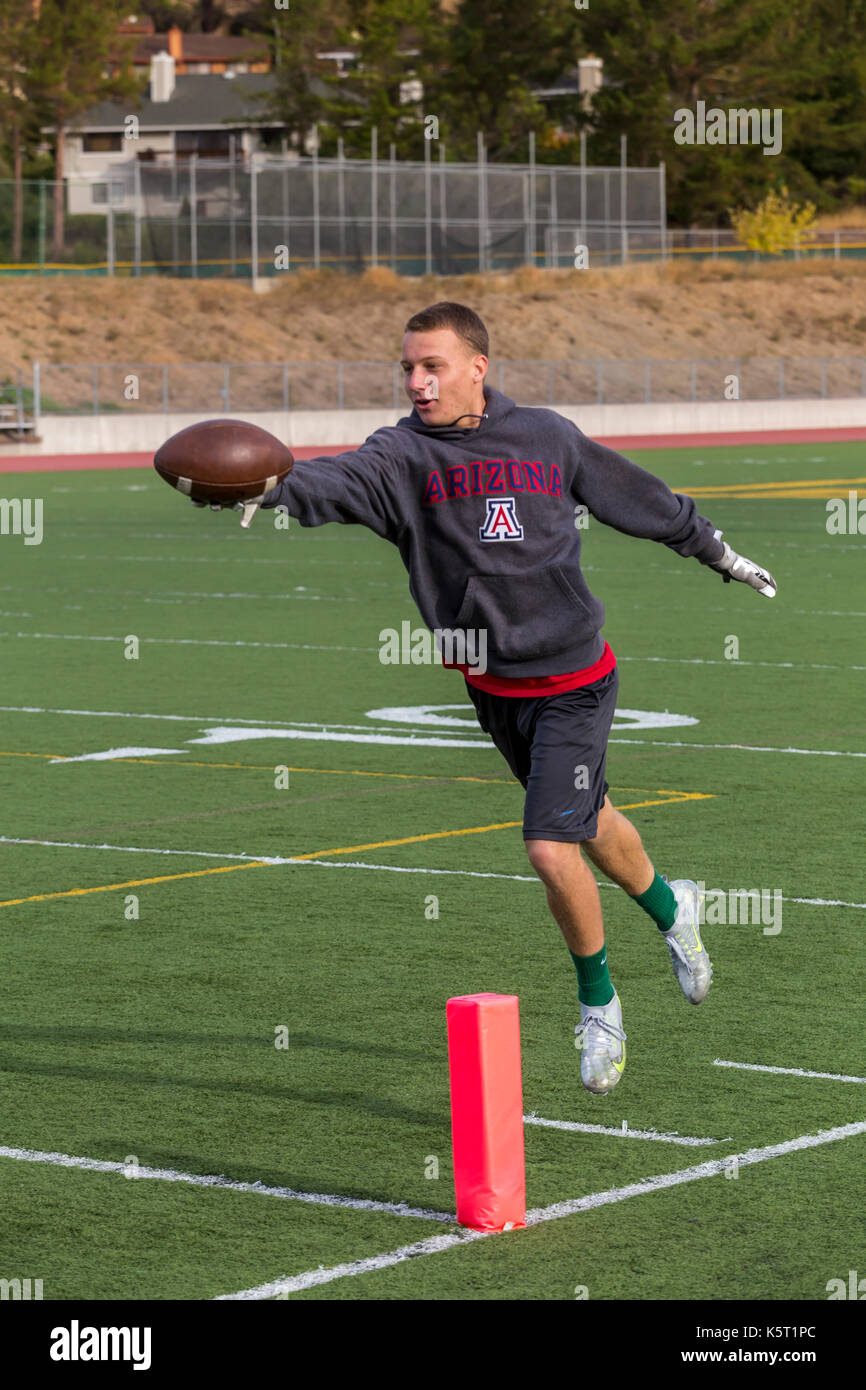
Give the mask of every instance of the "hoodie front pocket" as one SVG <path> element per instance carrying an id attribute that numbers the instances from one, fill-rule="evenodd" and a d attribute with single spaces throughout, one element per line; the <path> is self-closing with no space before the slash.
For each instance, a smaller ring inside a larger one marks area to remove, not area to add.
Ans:
<path id="1" fill-rule="evenodd" d="M 565 576 L 559 565 L 530 573 L 506 574 L 475 574 L 469 578 L 454 626 L 464 631 L 471 629 L 486 629 L 488 648 L 507 661 L 528 661 L 555 654 L 570 646 L 582 636 L 589 636 L 601 626 L 594 613 Z"/>

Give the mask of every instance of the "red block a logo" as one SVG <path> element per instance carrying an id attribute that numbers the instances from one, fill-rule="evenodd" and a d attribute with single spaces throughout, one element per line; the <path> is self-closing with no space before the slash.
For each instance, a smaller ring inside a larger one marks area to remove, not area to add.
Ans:
<path id="1" fill-rule="evenodd" d="M 504 497 L 486 499 L 487 511 L 484 525 L 479 528 L 480 539 L 486 541 L 523 540 L 524 532 L 517 519 L 514 498 Z"/>

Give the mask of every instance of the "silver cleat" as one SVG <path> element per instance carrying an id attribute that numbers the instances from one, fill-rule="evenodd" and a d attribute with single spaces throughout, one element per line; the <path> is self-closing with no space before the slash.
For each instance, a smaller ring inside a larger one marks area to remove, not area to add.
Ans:
<path id="1" fill-rule="evenodd" d="M 606 1094 L 617 1084 L 624 1070 L 626 1059 L 626 1035 L 622 1026 L 621 1002 L 615 992 L 613 998 L 606 1006 L 589 1006 L 581 1003 L 581 1022 L 575 1028 L 575 1047 L 581 1051 L 581 1081 L 586 1089 L 596 1094 Z"/>
<path id="2" fill-rule="evenodd" d="M 709 990 L 713 972 L 709 957 L 699 934 L 700 894 L 696 883 L 689 880 L 673 880 L 669 884 L 677 900 L 678 912 L 674 925 L 662 934 L 668 946 L 675 975 L 685 997 L 694 1004 L 698 1004 L 704 1000 Z"/>

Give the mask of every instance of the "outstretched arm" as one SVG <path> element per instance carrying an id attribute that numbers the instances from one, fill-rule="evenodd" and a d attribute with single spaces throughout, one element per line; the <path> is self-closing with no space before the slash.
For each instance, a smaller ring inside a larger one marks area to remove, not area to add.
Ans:
<path id="1" fill-rule="evenodd" d="M 684 494 L 675 493 L 660 479 L 617 452 L 588 438 L 576 429 L 579 462 L 574 476 L 573 493 L 598 520 L 626 534 L 659 541 L 683 556 L 692 556 L 724 576 L 725 583 L 734 579 L 748 584 L 762 594 L 772 597 L 776 591 L 775 581 L 769 573 L 732 550 L 710 520 L 698 514 L 694 499 Z"/>

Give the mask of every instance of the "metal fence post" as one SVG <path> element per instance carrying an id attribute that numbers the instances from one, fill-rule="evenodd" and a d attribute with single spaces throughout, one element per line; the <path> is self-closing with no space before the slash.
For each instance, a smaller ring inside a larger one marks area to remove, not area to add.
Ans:
<path id="1" fill-rule="evenodd" d="M 107 262 L 107 271 L 108 275 L 113 277 L 115 273 L 115 243 L 114 214 L 110 199 L 110 184 L 109 186 L 109 201 L 106 220 Z"/>
<path id="2" fill-rule="evenodd" d="M 548 256 L 548 264 L 558 269 L 558 206 L 556 177 L 557 171 L 556 166 L 550 166 L 549 174 L 550 182 L 549 229 L 551 240 L 552 256 Z"/>
<path id="3" fill-rule="evenodd" d="M 425 207 L 425 268 L 428 275 L 432 273 L 432 200 L 430 140 L 425 130 L 424 141 L 424 185 Z"/>
<path id="4" fill-rule="evenodd" d="M 530 252 L 529 261 L 534 267 L 536 259 L 536 142 L 534 130 L 529 132 L 529 244 Z"/>
<path id="5" fill-rule="evenodd" d="M 258 205 L 257 164 L 256 155 L 253 151 L 250 156 L 250 227 L 251 249 L 251 279 L 252 287 L 255 291 L 258 278 Z"/>
<path id="6" fill-rule="evenodd" d="M 141 273 L 141 169 L 139 161 L 135 156 L 133 168 L 134 231 L 134 274 L 137 278 Z M 111 185 L 109 174 L 108 191 L 109 204 L 110 206 Z"/>
<path id="7" fill-rule="evenodd" d="M 627 210 L 626 206 L 627 192 L 627 136 L 622 134 L 620 144 L 620 210 L 621 232 L 621 264 L 626 265 L 628 257 L 627 228 Z"/>
<path id="8" fill-rule="evenodd" d="M 39 270 L 40 274 L 44 273 L 45 269 L 46 208 L 45 180 L 39 180 L 38 240 L 38 248 Z"/>
<path id="9" fill-rule="evenodd" d="M 483 272 L 485 268 L 484 259 L 484 198 L 483 175 L 483 134 L 479 129 L 476 140 L 477 180 L 478 228 L 478 272 Z"/>
<path id="10" fill-rule="evenodd" d="M 291 269 L 290 224 L 289 168 L 287 152 L 284 148 L 281 175 L 283 233 L 284 243 L 286 247 L 288 265 L 287 269 Z"/>
<path id="11" fill-rule="evenodd" d="M 338 229 L 340 269 L 345 270 L 346 237 L 345 220 L 345 158 L 343 137 L 339 137 L 337 142 L 338 148 L 337 180 L 338 188 Z"/>
<path id="12" fill-rule="evenodd" d="M 447 178 L 445 164 L 445 145 L 440 140 L 439 147 L 439 159 L 440 177 L 439 181 L 440 193 L 440 260 L 442 273 L 446 272 L 446 247 L 447 225 L 446 192 Z"/>
<path id="13" fill-rule="evenodd" d="M 396 233 L 397 233 L 396 214 L 396 145 L 391 142 L 389 152 L 390 170 L 389 210 L 391 253 L 391 268 L 396 274 L 397 266 Z"/>
<path id="14" fill-rule="evenodd" d="M 232 132 L 229 137 L 229 226 L 231 273 L 234 278 L 237 273 L 236 218 L 236 137 Z"/>
<path id="15" fill-rule="evenodd" d="M 197 279 L 198 273 L 198 248 L 197 225 L 197 191 L 196 168 L 197 155 L 194 151 L 190 157 L 190 190 L 189 194 L 190 212 L 190 253 L 192 268 L 192 276 Z"/>
<path id="16" fill-rule="evenodd" d="M 663 160 L 659 165 L 659 214 L 661 249 L 661 258 L 663 265 L 667 260 L 666 246 L 666 166 Z"/>
<path id="17" fill-rule="evenodd" d="M 174 213 L 171 224 L 172 230 L 173 272 L 176 277 L 179 273 L 179 252 L 178 227 L 179 219 L 177 165 L 176 155 L 171 167 L 171 200 Z"/>
<path id="18" fill-rule="evenodd" d="M 316 269 L 320 269 L 320 251 L 321 247 L 320 238 L 320 199 L 318 151 L 319 147 L 319 137 L 318 124 L 314 124 L 313 129 L 312 169 L 313 173 L 313 209 L 314 231 L 314 265 Z"/>
<path id="19" fill-rule="evenodd" d="M 378 195 L 377 180 L 378 148 L 378 129 L 375 125 L 371 131 L 371 159 L 370 163 L 371 175 L 371 265 L 375 267 L 378 263 Z"/>
<path id="20" fill-rule="evenodd" d="M 580 244 L 588 247 L 587 238 L 587 207 L 586 203 L 587 187 L 587 132 L 583 129 L 580 134 Z"/>

